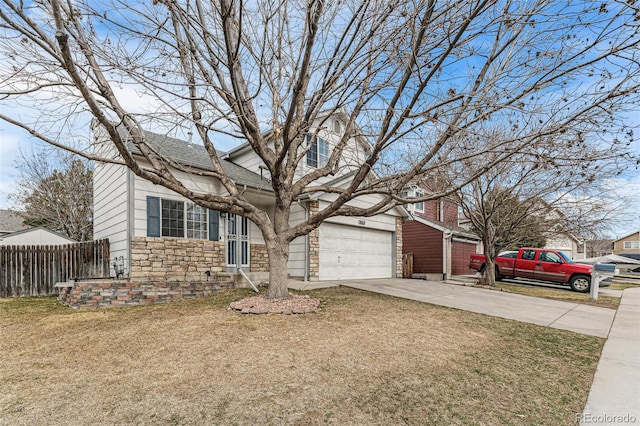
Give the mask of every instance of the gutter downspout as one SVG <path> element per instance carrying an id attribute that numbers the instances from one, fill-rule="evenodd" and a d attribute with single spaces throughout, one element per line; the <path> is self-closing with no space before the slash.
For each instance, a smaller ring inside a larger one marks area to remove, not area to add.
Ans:
<path id="1" fill-rule="evenodd" d="M 259 293 L 259 291 L 252 281 L 249 278 L 241 268 L 237 268 L 237 272 L 241 274 L 245 280 L 249 283 L 252 288 L 254 292 Z"/>
<path id="2" fill-rule="evenodd" d="M 452 236 L 451 232 L 444 231 L 443 234 L 443 279 L 448 281 L 449 277 L 449 272 L 448 265 L 449 267 L 450 250 L 450 246 L 449 242 L 450 242 Z"/>

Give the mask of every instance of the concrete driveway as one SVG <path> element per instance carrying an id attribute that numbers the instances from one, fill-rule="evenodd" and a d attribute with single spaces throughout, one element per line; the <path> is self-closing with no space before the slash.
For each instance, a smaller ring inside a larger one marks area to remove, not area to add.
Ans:
<path id="1" fill-rule="evenodd" d="M 607 338 L 616 310 L 521 295 L 511 293 L 431 281 L 404 279 L 371 279 L 369 280 L 348 280 L 328 282 L 290 282 L 289 287 L 302 290 L 340 285 L 393 296 L 408 299 L 509 319 L 601 337 Z"/>

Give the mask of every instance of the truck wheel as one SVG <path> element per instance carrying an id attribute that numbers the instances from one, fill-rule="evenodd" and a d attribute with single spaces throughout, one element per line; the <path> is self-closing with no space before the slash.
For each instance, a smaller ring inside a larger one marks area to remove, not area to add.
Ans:
<path id="1" fill-rule="evenodd" d="M 572 290 L 577 292 L 584 293 L 589 292 L 590 288 L 591 278 L 586 275 L 577 275 L 572 277 L 569 283 Z"/>
<path id="2" fill-rule="evenodd" d="M 479 269 L 480 274 L 484 274 L 485 273 L 485 269 L 486 269 L 484 264 L 483 264 L 480 269 L 480 271 Z"/>
<path id="3" fill-rule="evenodd" d="M 501 274 L 500 273 L 499 268 L 496 264 L 495 267 L 495 280 L 498 281 L 502 280 L 505 277 Z"/>

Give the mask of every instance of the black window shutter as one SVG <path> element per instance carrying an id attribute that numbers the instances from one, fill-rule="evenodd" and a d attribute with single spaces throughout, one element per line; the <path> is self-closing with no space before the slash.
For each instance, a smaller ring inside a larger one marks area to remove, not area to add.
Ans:
<path id="1" fill-rule="evenodd" d="M 219 211 L 209 209 L 209 241 L 219 241 L 219 217 L 220 219 Z"/>
<path id="2" fill-rule="evenodd" d="M 160 208 L 160 201 L 159 197 L 155 197 L 147 196 L 147 237 L 160 237 L 160 227 L 161 223 Z"/>

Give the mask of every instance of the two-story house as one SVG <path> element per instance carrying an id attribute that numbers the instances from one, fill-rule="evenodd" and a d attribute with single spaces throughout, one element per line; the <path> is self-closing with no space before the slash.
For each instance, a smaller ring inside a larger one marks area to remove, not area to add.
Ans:
<path id="1" fill-rule="evenodd" d="M 266 276 L 268 272 L 268 254 L 260 229 L 245 217 L 204 209 L 172 191 L 139 178 L 123 165 L 97 163 L 94 169 L 94 239 L 110 238 L 111 257 L 117 259 L 126 276 L 136 280 L 201 281 L 213 273 L 234 272 L 241 267 L 246 272 Z M 386 278 L 401 275 L 402 220 L 408 215 L 403 208 L 396 208 L 388 212 L 370 217 L 337 217 L 329 219 L 308 235 L 298 238 L 290 243 L 289 276 L 312 280 L 335 280 L 361 278 Z M 196 172 L 213 170 L 204 147 L 160 134 L 146 132 L 147 141 L 158 153 L 181 164 L 184 170 L 174 172 L 187 187 L 198 191 L 225 194 L 224 186 L 214 178 Z M 246 143 L 219 156 L 227 173 L 250 202 L 268 212 L 274 209 L 273 190 L 262 161 Z M 301 174 L 324 163 L 344 130 L 344 117 L 337 113 L 318 133 L 317 142 L 298 168 Z M 322 182 L 337 185 L 348 182 L 349 172 L 366 158 L 369 143 L 361 137 L 353 137 L 341 160 L 340 173 Z M 292 225 L 301 221 L 331 201 L 332 195 L 316 193 L 300 199 L 294 206 L 290 221 Z M 97 152 L 101 155 L 118 157 L 102 127 L 97 125 L 93 129 Z M 378 196 L 368 196 L 351 201 L 364 206 L 377 202 Z"/>
<path id="2" fill-rule="evenodd" d="M 613 242 L 614 250 L 613 248 L 613 253 L 621 255 L 632 254 L 640 254 L 640 231 L 637 231 L 625 236 L 618 239 Z"/>
<path id="3" fill-rule="evenodd" d="M 471 255 L 481 251 L 480 239 L 466 230 L 458 227 L 458 205 L 447 197 L 434 200 L 416 202 L 407 207 L 411 215 L 411 220 L 404 221 L 402 250 L 403 254 L 412 254 L 413 260 L 413 276 L 433 280 L 445 280 L 454 275 L 464 275 L 474 273 L 468 266 Z M 415 185 L 405 190 L 404 195 L 409 198 L 416 198 L 424 196 L 429 190 L 422 185 Z"/>

